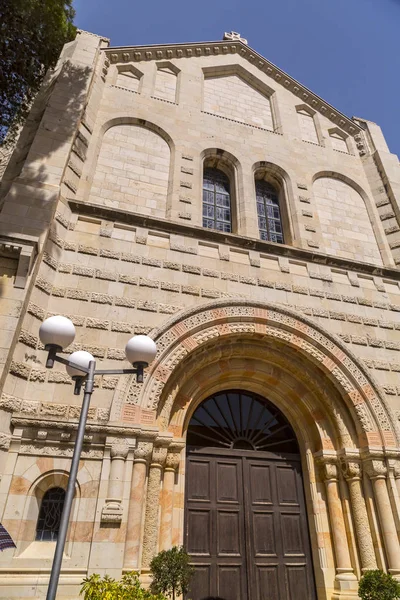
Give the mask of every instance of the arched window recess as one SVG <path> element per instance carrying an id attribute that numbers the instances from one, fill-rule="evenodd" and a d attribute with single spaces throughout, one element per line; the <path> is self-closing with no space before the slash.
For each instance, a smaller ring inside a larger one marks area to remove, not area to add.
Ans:
<path id="1" fill-rule="evenodd" d="M 280 191 L 277 185 L 269 180 L 265 174 L 261 173 L 256 173 L 255 178 L 256 202 L 260 239 L 277 243 L 284 243 L 284 234 L 282 220 L 280 201 Z"/>
<path id="2" fill-rule="evenodd" d="M 203 165 L 202 206 L 202 221 L 203 227 L 227 233 L 234 231 L 235 227 L 235 216 L 234 212 L 235 200 L 235 170 L 230 159 L 225 157 L 226 153 L 222 150 L 214 149 L 211 154 L 207 155 L 207 150 Z"/>
<path id="3" fill-rule="evenodd" d="M 35 541 L 56 541 L 57 539 L 60 526 L 61 517 L 65 499 L 65 489 L 58 487 L 54 487 L 47 490 L 44 495 L 41 502 L 36 529 Z"/>

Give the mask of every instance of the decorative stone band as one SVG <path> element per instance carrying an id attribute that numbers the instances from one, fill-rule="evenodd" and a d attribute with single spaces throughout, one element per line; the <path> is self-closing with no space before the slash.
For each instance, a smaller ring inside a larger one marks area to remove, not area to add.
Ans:
<path id="1" fill-rule="evenodd" d="M 279 307 L 271 303 L 227 299 L 209 303 L 186 311 L 171 319 L 160 329 L 151 333 L 157 344 L 158 353 L 141 390 L 127 385 L 126 397 L 145 408 L 156 410 L 163 394 L 164 387 L 176 368 L 184 358 L 211 341 L 240 334 L 255 334 L 259 337 L 274 338 L 293 348 L 312 363 L 316 363 L 334 384 L 358 421 L 357 427 L 364 432 L 363 446 L 382 446 L 396 448 L 400 446 L 399 434 L 395 424 L 395 420 L 377 383 L 355 355 L 335 336 L 327 332 L 318 324 L 288 308 Z"/>

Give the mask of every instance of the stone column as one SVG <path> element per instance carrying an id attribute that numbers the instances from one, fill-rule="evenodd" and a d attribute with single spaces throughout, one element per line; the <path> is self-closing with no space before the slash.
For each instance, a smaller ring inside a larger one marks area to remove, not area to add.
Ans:
<path id="1" fill-rule="evenodd" d="M 344 476 L 348 485 L 350 497 L 352 513 L 360 556 L 361 568 L 362 571 L 377 569 L 377 563 L 373 544 L 365 501 L 363 493 L 361 474 L 362 476 L 361 465 L 357 462 L 350 461 L 342 463 Z"/>
<path id="2" fill-rule="evenodd" d="M 400 461 L 395 461 L 394 470 L 394 475 L 397 491 L 399 497 L 400 499 Z"/>
<path id="3" fill-rule="evenodd" d="M 159 510 L 161 479 L 162 470 L 166 459 L 167 452 L 167 448 L 155 447 L 152 454 L 152 461 L 150 465 L 148 481 L 145 516 L 142 559 L 142 568 L 148 569 L 152 559 L 156 553 L 158 543 L 159 521 Z"/>
<path id="4" fill-rule="evenodd" d="M 345 526 L 342 505 L 339 492 L 338 479 L 338 469 L 336 464 L 332 463 L 324 463 L 323 468 L 323 475 L 326 487 L 328 510 L 330 521 L 334 553 L 336 560 L 336 569 L 335 586 L 344 591 L 351 590 L 357 587 L 357 580 L 352 567 Z"/>
<path id="5" fill-rule="evenodd" d="M 372 481 L 373 490 L 383 537 L 390 573 L 396 576 L 400 576 L 400 546 L 390 500 L 386 481 L 387 471 L 387 466 L 383 460 L 370 460 L 365 463 L 367 473 Z"/>
<path id="6" fill-rule="evenodd" d="M 102 510 L 101 518 L 102 522 L 121 522 L 123 513 L 122 506 L 123 487 L 124 483 L 125 463 L 129 449 L 129 440 L 116 438 L 112 441 L 110 453 L 111 462 L 106 503 Z"/>
<path id="7" fill-rule="evenodd" d="M 138 568 L 143 508 L 145 492 L 145 485 L 147 470 L 147 463 L 151 457 L 153 446 L 151 442 L 140 441 L 134 451 L 134 457 L 128 514 L 124 559 L 124 570 L 133 570 Z"/>
<path id="8" fill-rule="evenodd" d="M 164 471 L 163 488 L 161 496 L 161 513 L 160 536 L 160 550 L 169 550 L 172 546 L 172 527 L 173 505 L 173 495 L 175 480 L 175 474 L 180 462 L 180 457 L 179 453 L 168 453 L 166 459 Z"/>

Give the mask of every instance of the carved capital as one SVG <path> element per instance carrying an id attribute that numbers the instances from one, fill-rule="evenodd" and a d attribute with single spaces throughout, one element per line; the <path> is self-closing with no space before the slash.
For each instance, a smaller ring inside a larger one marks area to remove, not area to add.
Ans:
<path id="1" fill-rule="evenodd" d="M 400 479 L 400 461 L 394 461 L 393 470 L 394 475 L 395 479 Z"/>
<path id="2" fill-rule="evenodd" d="M 163 466 L 166 460 L 167 454 L 167 448 L 159 447 L 154 447 L 152 455 L 152 465 L 156 465 Z"/>
<path id="3" fill-rule="evenodd" d="M 356 479 L 360 479 L 362 474 L 362 468 L 360 462 L 353 460 L 343 460 L 341 464 L 342 466 L 342 471 L 344 476 L 347 480 Z"/>
<path id="4" fill-rule="evenodd" d="M 321 457 L 318 461 L 320 465 L 321 475 L 322 479 L 327 482 L 329 481 L 333 481 L 338 479 L 338 468 L 336 460 L 333 458 L 329 458 L 325 459 Z"/>
<path id="5" fill-rule="evenodd" d="M 169 469 L 174 471 L 179 467 L 180 461 L 180 454 L 178 453 L 172 452 L 168 452 L 166 457 L 165 468 L 165 469 Z"/>
<path id="6" fill-rule="evenodd" d="M 110 454 L 112 459 L 118 458 L 121 459 L 126 459 L 129 451 L 129 443 L 127 439 L 115 438 L 113 442 L 112 442 Z"/>
<path id="7" fill-rule="evenodd" d="M 381 478 L 385 478 L 387 474 L 387 467 L 386 463 L 382 460 L 374 459 L 368 459 L 364 464 L 366 471 L 368 475 L 371 479 Z"/>
<path id="8" fill-rule="evenodd" d="M 135 461 L 139 460 L 143 461 L 149 461 L 152 455 L 153 445 L 151 442 L 146 442 L 140 441 L 137 445 L 134 452 Z"/>

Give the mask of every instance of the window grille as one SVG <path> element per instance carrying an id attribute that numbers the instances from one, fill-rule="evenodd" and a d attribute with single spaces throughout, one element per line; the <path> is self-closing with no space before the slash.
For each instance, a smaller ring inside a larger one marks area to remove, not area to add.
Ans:
<path id="1" fill-rule="evenodd" d="M 65 490 L 61 488 L 57 487 L 48 490 L 43 497 L 40 508 L 36 531 L 36 541 L 56 541 L 58 536 L 62 511 L 63 509 L 65 497 Z"/>
<path id="2" fill-rule="evenodd" d="M 277 192 L 273 186 L 264 180 L 258 180 L 256 183 L 256 193 L 257 209 L 260 237 L 261 239 L 278 243 L 284 243 L 283 231 L 280 210 L 279 201 Z"/>
<path id="3" fill-rule="evenodd" d="M 232 232 L 231 221 L 231 212 L 230 185 L 228 177 L 220 170 L 213 168 L 205 168 L 203 178 L 203 227 L 225 232 Z"/>

